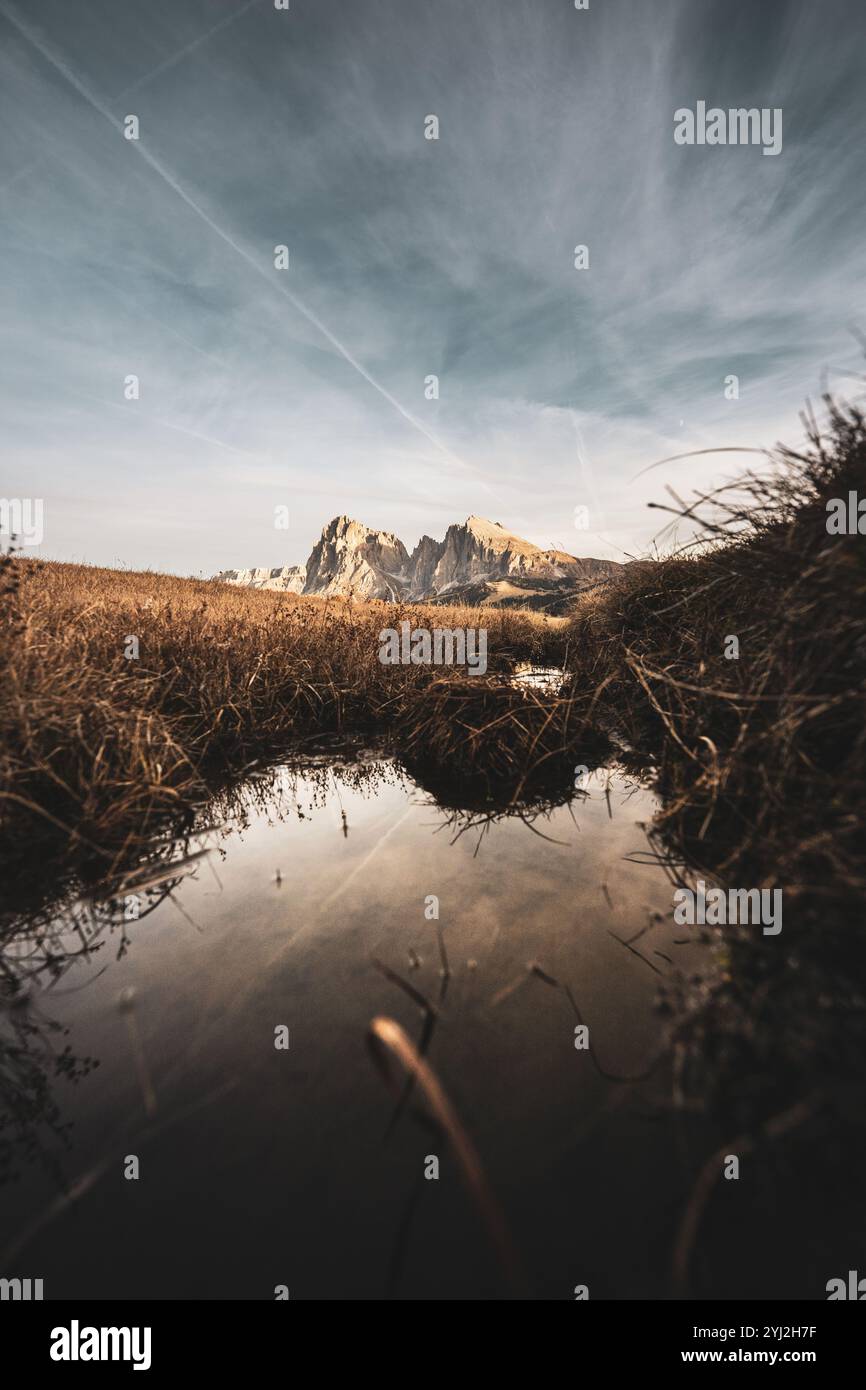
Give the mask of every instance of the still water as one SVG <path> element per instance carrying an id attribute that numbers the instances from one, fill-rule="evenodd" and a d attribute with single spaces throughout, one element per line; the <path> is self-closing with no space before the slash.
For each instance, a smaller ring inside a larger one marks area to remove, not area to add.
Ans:
<path id="1" fill-rule="evenodd" d="M 224 824 L 193 839 L 185 850 L 209 849 L 172 888 L 140 890 L 141 917 L 120 924 L 128 892 L 98 929 L 84 906 L 62 939 L 77 958 L 35 978 L 16 1023 L 34 1027 L 26 1046 L 99 1062 L 75 1080 L 48 1067 L 42 1104 L 56 1103 L 65 1143 L 44 1123 L 34 1152 L 20 1154 L 16 1178 L 0 1188 L 1 1272 L 45 1279 L 45 1298 L 272 1298 L 279 1284 L 294 1298 L 507 1298 L 510 1288 L 444 1135 L 431 1126 L 420 1095 L 398 1110 L 367 1045 L 368 1025 L 381 1014 L 397 1020 L 417 1044 L 424 1028 L 424 1013 L 400 980 L 436 1005 L 426 1056 L 474 1144 L 517 1251 L 526 1288 L 536 1297 L 571 1299 L 580 1284 L 594 1297 L 663 1297 L 686 1177 L 695 1164 L 659 1098 L 671 1090 L 648 1072 L 661 1050 L 664 1026 L 654 1006 L 660 982 L 705 961 L 706 952 L 671 923 L 672 885 L 650 855 L 643 827 L 655 810 L 653 795 L 614 767 L 592 774 L 585 793 L 532 821 L 513 814 L 482 823 L 443 809 L 386 759 L 266 774 L 217 810 Z M 576 1008 L 589 1030 L 593 1053 L 575 1047 Z M 431 1155 L 439 1159 L 439 1179 L 425 1179 Z M 288 1029 L 288 1049 L 274 1046 L 278 1029 Z"/>

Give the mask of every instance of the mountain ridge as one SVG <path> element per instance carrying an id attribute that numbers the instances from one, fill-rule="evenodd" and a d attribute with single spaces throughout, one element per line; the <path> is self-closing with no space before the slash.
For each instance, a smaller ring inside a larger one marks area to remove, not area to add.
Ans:
<path id="1" fill-rule="evenodd" d="M 573 556 L 557 549 L 545 550 L 499 524 L 473 514 L 465 522 L 450 524 L 442 542 L 424 534 L 411 553 L 394 533 L 372 529 L 343 513 L 326 524 L 305 565 L 221 571 L 214 579 L 239 586 L 326 596 L 352 596 L 397 601 L 461 602 L 461 592 L 471 590 L 477 602 L 509 602 L 524 606 L 540 594 L 544 602 L 529 605 L 548 608 L 566 595 L 604 581 L 623 567 L 618 562 Z"/>

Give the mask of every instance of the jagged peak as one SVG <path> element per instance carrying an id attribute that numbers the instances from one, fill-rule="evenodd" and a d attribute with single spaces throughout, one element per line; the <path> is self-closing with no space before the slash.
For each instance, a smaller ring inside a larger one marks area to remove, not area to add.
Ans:
<path id="1" fill-rule="evenodd" d="M 480 538 L 492 538 L 498 540 L 512 538 L 519 541 L 524 545 L 528 544 L 516 533 L 502 526 L 501 522 L 494 522 L 486 518 L 474 514 L 469 516 L 461 529 L 465 529 L 472 534 Z"/>
<path id="2" fill-rule="evenodd" d="M 402 544 L 397 536 L 393 533 L 369 527 L 364 523 L 345 514 L 341 514 L 333 519 L 324 526 L 321 535 L 321 540 L 331 540 L 348 536 L 353 533 L 360 536 L 375 538 L 381 542 L 394 544 L 398 546 Z"/>
<path id="3" fill-rule="evenodd" d="M 324 525 L 322 531 L 322 536 L 333 536 L 344 533 L 353 527 L 364 530 L 369 529 L 346 514 L 340 514 Z"/>

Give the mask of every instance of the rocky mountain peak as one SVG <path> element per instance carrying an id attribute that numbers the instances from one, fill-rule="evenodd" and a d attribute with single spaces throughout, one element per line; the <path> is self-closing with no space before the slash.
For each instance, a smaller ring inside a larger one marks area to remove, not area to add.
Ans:
<path id="1" fill-rule="evenodd" d="M 305 565 L 272 570 L 224 570 L 217 578 L 233 583 L 322 595 L 344 595 L 391 600 L 443 600 L 463 589 L 482 595 L 497 588 L 509 590 L 509 599 L 533 582 L 558 589 L 581 586 L 605 577 L 619 567 L 612 562 L 578 558 L 557 550 L 544 550 L 494 522 L 473 513 L 464 522 L 450 525 L 442 542 L 424 534 L 410 556 L 401 540 L 392 533 L 372 529 L 343 513 L 326 524 Z"/>
<path id="2" fill-rule="evenodd" d="M 335 518 L 324 527 L 319 541 L 311 553 L 306 565 L 306 580 L 303 592 L 330 595 L 354 593 L 360 597 L 398 599 L 409 581 L 410 561 L 404 544 L 391 533 L 372 530 L 344 514 Z"/>

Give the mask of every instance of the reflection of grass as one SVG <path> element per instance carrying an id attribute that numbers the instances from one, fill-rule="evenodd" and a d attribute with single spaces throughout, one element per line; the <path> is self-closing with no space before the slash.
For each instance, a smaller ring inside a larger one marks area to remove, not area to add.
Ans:
<path id="1" fill-rule="evenodd" d="M 462 810 L 506 810 L 565 804 L 575 792 L 575 750 L 595 766 L 612 750 L 604 735 L 587 727 L 588 696 L 573 694 L 556 695 L 543 688 L 467 678 L 435 681 L 404 699 L 391 727 L 394 744 L 407 771 L 442 805 Z"/>
<path id="2" fill-rule="evenodd" d="M 17 1178 L 40 1160 L 55 1180 L 60 1180 L 59 1154 L 68 1140 L 70 1126 L 62 1120 L 60 1108 L 54 1093 L 55 1082 L 61 1079 L 75 1083 L 100 1064 L 95 1059 L 74 1057 L 61 1025 L 49 1020 L 35 1019 L 8 987 L 8 979 L 5 975 L 0 1004 L 4 1027 L 0 1031 L 0 1185 Z"/>
<path id="3" fill-rule="evenodd" d="M 322 762 L 305 760 L 296 772 L 283 768 L 265 769 L 239 783 L 227 783 L 198 813 L 186 834 L 132 846 L 118 875 L 101 881 L 92 896 L 82 900 L 76 881 L 42 880 L 18 905 L 6 895 L 0 935 L 0 1187 L 39 1161 L 59 1186 L 63 1187 L 62 1157 L 71 1129 L 62 1119 L 56 1084 L 61 1080 L 76 1083 L 100 1064 L 95 1058 L 74 1056 L 65 1038 L 68 1030 L 49 1016 L 52 993 L 77 964 L 94 967 L 88 979 L 95 980 L 113 960 L 125 956 L 139 930 L 147 931 L 147 919 L 169 898 L 185 877 L 201 868 L 207 852 L 193 847 L 204 837 L 216 846 L 220 834 L 246 826 L 254 809 L 278 819 L 304 815 L 311 801 L 322 806 L 338 782 L 357 793 L 374 794 L 382 785 L 399 779 L 399 773 L 388 763 L 373 761 L 337 763 L 330 757 Z M 121 999 L 147 1113 L 153 1113 L 154 1099 L 129 998 Z M 138 917 L 130 921 L 125 918 L 125 901 L 130 893 L 139 899 Z M 299 777 L 303 778 L 304 806 L 300 801 Z"/>
<path id="4" fill-rule="evenodd" d="M 0 905 L 0 970 L 23 985 L 26 975 L 10 954 L 19 940 L 28 943 L 26 974 L 32 977 L 53 977 L 80 954 L 87 954 L 113 930 L 118 933 L 118 954 L 124 954 L 128 941 L 125 901 L 131 895 L 139 899 L 140 911 L 133 924 L 143 919 L 191 873 L 199 868 L 224 835 L 247 828 L 255 811 L 281 820 L 305 817 L 312 804 L 324 805 L 331 790 L 347 787 L 357 793 L 373 795 L 384 785 L 403 780 L 392 762 L 367 757 L 348 747 L 323 754 L 298 754 L 290 763 L 249 767 L 243 777 L 226 777 L 201 804 L 190 806 L 166 834 L 152 837 L 131 836 L 109 871 L 101 863 L 85 884 L 75 873 L 20 877 L 9 889 Z M 301 780 L 305 805 L 299 803 Z"/>

